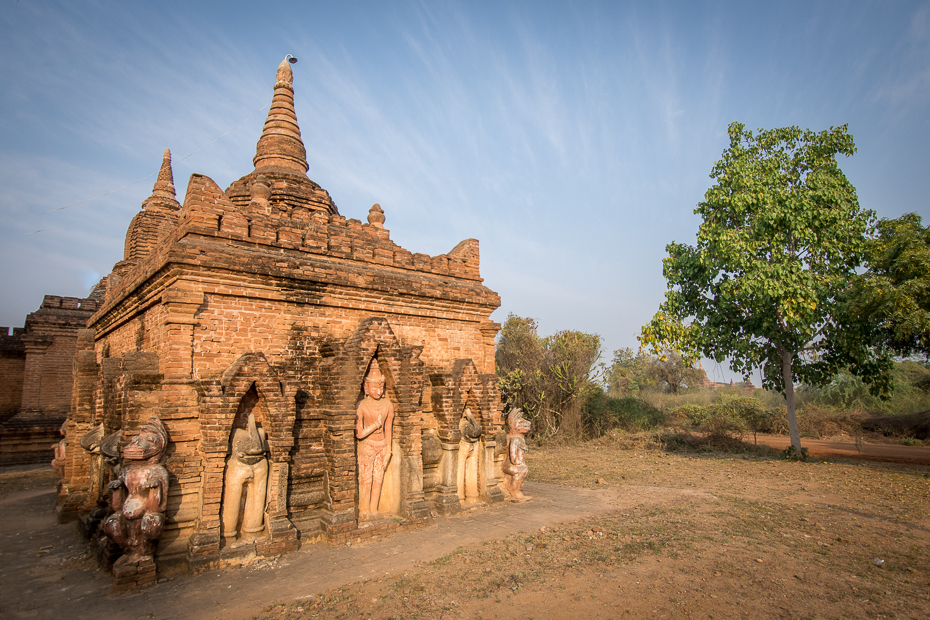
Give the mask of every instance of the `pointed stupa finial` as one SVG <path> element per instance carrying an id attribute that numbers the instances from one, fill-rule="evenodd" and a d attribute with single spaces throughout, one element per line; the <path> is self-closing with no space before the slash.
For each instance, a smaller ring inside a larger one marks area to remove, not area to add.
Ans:
<path id="1" fill-rule="evenodd" d="M 171 155 L 170 150 L 166 148 L 163 155 L 163 162 L 153 189 L 153 195 L 175 198 L 176 194 L 175 188 L 173 182 L 173 173 L 171 163 Z"/>
<path id="2" fill-rule="evenodd" d="M 176 190 L 173 181 L 173 175 L 171 163 L 171 155 L 170 150 L 166 148 L 163 155 L 163 161 L 153 188 L 153 192 L 151 196 L 143 202 L 143 209 L 150 208 L 155 205 L 166 206 L 174 210 L 180 210 L 180 205 L 176 199 Z"/>
<path id="3" fill-rule="evenodd" d="M 278 65 L 272 103 L 256 148 L 256 154 L 253 160 L 256 170 L 268 167 L 273 167 L 289 169 L 305 175 L 309 168 L 306 158 L 306 151 L 302 141 L 294 107 L 293 76 L 290 65 L 297 60 L 289 55 Z"/>
<path id="4" fill-rule="evenodd" d="M 276 83 L 282 83 L 290 85 L 293 89 L 293 74 L 290 67 L 292 56 L 287 55 L 278 66 L 276 73 Z M 295 58 L 293 62 L 297 62 Z"/>

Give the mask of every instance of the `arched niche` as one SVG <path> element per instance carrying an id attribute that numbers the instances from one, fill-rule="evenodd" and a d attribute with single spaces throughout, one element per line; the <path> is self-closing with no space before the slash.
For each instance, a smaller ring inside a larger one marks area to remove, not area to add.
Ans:
<path id="1" fill-rule="evenodd" d="M 370 472 L 375 479 L 381 478 L 378 506 L 372 505 L 372 509 L 383 518 L 400 515 L 402 511 L 402 499 L 400 470 L 403 466 L 403 455 L 397 434 L 402 426 L 396 424 L 397 419 L 396 412 L 397 406 L 396 383 L 387 368 L 382 371 L 381 367 L 387 365 L 387 360 L 383 357 L 379 357 L 377 351 L 367 366 L 356 404 L 356 439 L 355 446 L 357 463 L 356 476 L 357 504 L 357 516 L 360 522 L 364 520 L 362 495 L 370 491 L 363 481 L 363 440 L 358 436 L 359 418 L 362 414 L 361 409 L 365 404 L 365 396 L 364 386 L 377 368 L 384 383 L 384 394 L 376 401 L 377 405 L 394 412 L 390 419 L 390 428 L 384 425 L 379 433 L 386 438 L 390 436 L 390 442 L 387 446 L 390 456 L 383 472 Z"/>
<path id="2" fill-rule="evenodd" d="M 497 488 L 500 477 L 500 456 L 496 447 L 502 436 L 502 424 L 500 416 L 500 399 L 494 375 L 480 375 L 471 359 L 458 359 L 447 373 L 433 373 L 430 377 L 432 411 L 436 421 L 436 434 L 442 450 L 438 464 L 430 467 L 429 486 L 424 488 L 425 497 L 432 503 L 433 509 L 442 514 L 451 514 L 466 506 L 502 500 L 504 494 Z M 463 419 L 467 410 L 480 427 L 480 439 L 467 451 L 463 437 Z M 471 474 L 472 493 L 465 492 L 463 476 L 464 471 Z M 477 477 L 477 499 L 474 492 L 475 477 Z M 471 463 L 462 460 L 471 457 Z"/>
<path id="3" fill-rule="evenodd" d="M 260 538 L 265 534 L 265 509 L 268 496 L 269 468 L 269 448 L 267 438 L 269 416 L 265 400 L 259 393 L 255 381 L 240 400 L 232 425 L 224 475 L 224 482 L 221 506 L 222 535 L 227 544 L 232 545 Z"/>
<path id="4" fill-rule="evenodd" d="M 456 490 L 459 500 L 463 507 L 476 505 L 482 502 L 481 496 L 484 489 L 484 475 L 485 465 L 483 456 L 486 440 L 480 419 L 481 415 L 481 410 L 473 393 L 469 391 L 463 397 L 464 404 L 458 422 L 459 438 L 456 472 Z"/>
<path id="5" fill-rule="evenodd" d="M 247 353 L 238 358 L 217 381 L 204 381 L 200 415 L 201 447 L 203 459 L 201 504 L 197 546 L 218 553 L 226 462 L 231 448 L 231 438 L 237 424 L 252 414 L 267 436 L 269 466 L 266 500 L 265 538 L 269 540 L 293 538 L 296 546 L 296 534 L 287 518 L 287 484 L 290 453 L 294 443 L 293 433 L 296 416 L 296 389 L 288 384 L 268 362 L 263 353 Z"/>
<path id="6" fill-rule="evenodd" d="M 420 460 L 420 431 L 418 414 L 423 378 L 423 364 L 419 357 L 422 346 L 402 346 L 385 317 L 371 317 L 361 321 L 353 334 L 342 343 L 329 343 L 320 348 L 328 351 L 320 367 L 320 406 L 326 430 L 324 449 L 327 459 L 327 512 L 323 524 L 330 537 L 357 527 L 358 475 L 355 432 L 356 408 L 363 394 L 363 381 L 373 358 L 377 358 L 385 381 L 386 396 L 394 405 L 393 447 L 390 468 L 396 468 L 398 487 L 396 514 L 407 518 L 418 519 L 429 518 L 429 511 L 422 498 L 422 466 Z"/>

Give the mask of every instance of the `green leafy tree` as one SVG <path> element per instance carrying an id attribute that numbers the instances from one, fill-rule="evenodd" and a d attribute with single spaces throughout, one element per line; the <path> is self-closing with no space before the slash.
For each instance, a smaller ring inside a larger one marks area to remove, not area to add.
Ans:
<path id="1" fill-rule="evenodd" d="M 537 325 L 535 320 L 510 314 L 502 326 L 495 351 L 496 368 L 499 379 L 498 383 L 504 400 L 509 406 L 522 408 L 529 418 L 536 417 L 546 399 L 543 373 L 546 353 L 544 340 L 537 335 Z"/>
<path id="2" fill-rule="evenodd" d="M 683 357 L 678 353 L 670 349 L 662 350 L 660 355 L 652 358 L 647 372 L 654 382 L 662 386 L 668 392 L 678 396 L 682 389 L 699 386 L 703 382 L 704 374 L 700 369 L 694 367 L 691 361 Z"/>
<path id="3" fill-rule="evenodd" d="M 923 227 L 920 215 L 910 213 L 896 219 L 882 219 L 877 224 L 877 235 L 867 241 L 866 248 L 867 272 L 855 278 L 851 298 L 856 311 L 871 318 L 880 326 L 882 343 L 901 356 L 919 354 L 930 361 L 930 226 Z"/>
<path id="4" fill-rule="evenodd" d="M 845 125 L 816 133 L 794 127 L 752 132 L 737 122 L 729 126 L 730 145 L 710 173 L 715 182 L 695 211 L 702 219 L 695 246 L 670 243 L 663 270 L 670 290 L 656 315 L 642 331 L 641 341 L 658 351 L 673 346 L 691 360 L 701 354 L 720 363 L 729 357 L 731 368 L 747 377 L 754 368 L 762 366 L 764 387 L 780 391 L 785 395 L 792 446 L 801 451 L 795 404 L 794 383 L 823 384 L 842 367 L 866 380 L 877 391 L 887 390 L 890 359 L 874 354 L 874 328 L 850 311 L 845 299 L 848 284 L 863 260 L 866 236 L 874 223 L 874 213 L 860 208 L 855 191 L 835 161 L 838 154 L 850 156 L 855 152 L 854 142 Z"/>
<path id="5" fill-rule="evenodd" d="M 635 351 L 630 348 L 622 348 L 614 351 L 613 358 L 608 371 L 608 394 L 615 397 L 627 397 L 644 389 L 652 387 L 654 383 L 648 372 L 653 357 L 642 351 Z"/>
<path id="6" fill-rule="evenodd" d="M 557 412 L 559 416 L 558 425 L 565 436 L 578 438 L 582 432 L 582 409 L 592 390 L 599 389 L 603 374 L 597 363 L 603 352 L 600 336 L 572 330 L 561 331 L 546 339 L 547 358 L 546 375 L 551 386 L 553 411 Z"/>
<path id="7" fill-rule="evenodd" d="M 690 362 L 671 349 L 663 350 L 659 356 L 653 355 L 641 350 L 635 351 L 629 347 L 614 351 L 614 357 L 607 374 L 608 394 L 615 397 L 627 397 L 645 390 L 660 389 L 676 395 L 683 389 L 702 385 L 705 375 L 700 368 L 695 368 Z"/>
<path id="8" fill-rule="evenodd" d="M 538 336 L 536 320 L 510 314 L 502 327 L 496 350 L 496 366 L 499 379 L 498 384 L 509 405 L 522 408 L 534 422 L 533 435 L 551 436 L 559 433 L 567 437 L 578 437 L 582 431 L 583 406 L 592 391 L 600 387 L 602 373 L 598 361 L 602 353 L 600 336 L 570 330 L 562 331 L 547 337 Z"/>

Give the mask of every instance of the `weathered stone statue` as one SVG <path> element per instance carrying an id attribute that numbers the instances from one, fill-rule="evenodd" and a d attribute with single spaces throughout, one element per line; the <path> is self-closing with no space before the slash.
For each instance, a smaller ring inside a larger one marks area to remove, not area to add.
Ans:
<path id="1" fill-rule="evenodd" d="M 78 445 L 88 454 L 89 474 L 88 500 L 84 507 L 90 511 L 79 516 L 80 526 L 85 536 L 91 537 L 97 534 L 100 524 L 110 513 L 109 489 L 106 484 L 117 477 L 119 472 L 121 430 L 104 437 L 105 430 L 103 422 L 81 436 Z"/>
<path id="2" fill-rule="evenodd" d="M 113 477 L 118 476 L 121 468 L 120 463 L 120 445 L 122 434 L 122 430 L 117 430 L 104 438 L 99 444 L 99 452 L 103 461 L 109 469 Z"/>
<path id="3" fill-rule="evenodd" d="M 508 431 L 508 448 L 502 468 L 504 474 L 503 485 L 506 491 L 516 500 L 526 499 L 521 490 L 524 481 L 528 473 L 528 468 L 525 462 L 525 454 L 527 447 L 524 436 L 531 428 L 531 422 L 524 418 L 522 409 L 514 408 L 507 417 Z"/>
<path id="4" fill-rule="evenodd" d="M 256 538 L 264 529 L 264 516 L 267 497 L 268 467 L 267 455 L 269 448 L 265 431 L 257 427 L 254 414 L 249 414 L 246 429 L 237 428 L 233 431 L 231 443 L 231 452 L 226 465 L 223 502 L 221 516 L 224 538 L 235 538 L 240 531 L 240 514 L 242 515 L 240 539 Z"/>
<path id="5" fill-rule="evenodd" d="M 159 418 L 152 416 L 141 428 L 139 433 L 122 450 L 123 465 L 117 478 L 107 485 L 112 490 L 111 505 L 113 512 L 103 524 L 104 533 L 122 548 L 123 554 L 114 565 L 114 569 L 123 565 L 151 562 L 155 547 L 164 527 L 169 482 L 167 469 L 162 464 L 168 442 L 167 433 Z"/>
<path id="6" fill-rule="evenodd" d="M 470 409 L 466 408 L 459 423 L 461 438 L 459 445 L 457 479 L 458 498 L 464 503 L 477 501 L 479 496 L 479 470 L 480 446 L 479 442 L 482 432 L 481 426 L 473 416 Z"/>
<path id="7" fill-rule="evenodd" d="M 385 379 L 379 368 L 377 359 L 373 359 L 364 382 L 364 397 L 357 406 L 356 428 L 359 488 L 358 508 L 360 521 L 379 519 L 378 511 L 385 471 L 390 461 L 392 453 L 392 428 L 395 408 L 388 398 L 383 398 L 385 390 Z"/>
<path id="8" fill-rule="evenodd" d="M 51 464 L 52 466 L 58 474 L 60 478 L 64 478 L 64 472 L 66 452 L 67 432 L 67 421 L 62 424 L 59 431 L 62 438 L 60 441 L 52 446 L 54 450 L 54 456 Z"/>
<path id="9" fill-rule="evenodd" d="M 120 457 L 121 430 L 117 430 L 101 440 L 90 450 L 94 465 L 94 476 L 91 489 L 96 491 L 96 505 L 88 514 L 81 517 L 82 526 L 87 536 L 97 533 L 99 524 L 110 514 L 107 487 L 108 482 L 117 479 L 121 470 Z M 103 433 L 103 424 L 98 427 Z"/>
<path id="10" fill-rule="evenodd" d="M 101 452 L 101 443 L 104 439 L 105 428 L 102 422 L 81 436 L 79 443 L 80 447 L 89 454 L 89 475 L 91 496 L 97 503 L 97 514 L 95 518 L 96 522 L 90 526 L 93 532 L 100 521 L 107 513 L 106 485 L 108 481 L 106 477 L 106 468 L 103 462 L 103 456 Z"/>
<path id="11" fill-rule="evenodd" d="M 100 464 L 100 444 L 104 437 L 104 425 L 101 423 L 84 434 L 79 440 L 79 444 L 90 456 L 90 474 L 91 480 L 95 480 L 99 478 Z"/>

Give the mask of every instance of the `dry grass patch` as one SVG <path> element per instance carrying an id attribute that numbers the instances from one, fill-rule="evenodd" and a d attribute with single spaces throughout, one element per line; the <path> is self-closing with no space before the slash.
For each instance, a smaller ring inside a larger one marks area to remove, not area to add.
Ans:
<path id="1" fill-rule="evenodd" d="M 629 504 L 606 516 L 544 528 L 490 543 L 463 548 L 397 577 L 366 581 L 303 601 L 270 607 L 260 618 L 483 618 L 665 617 L 924 618 L 930 602 L 930 470 L 829 462 L 796 463 L 749 455 L 667 454 L 656 450 L 621 449 L 619 440 L 539 448 L 530 453 L 531 480 L 576 486 L 622 485 L 628 492 Z"/>

